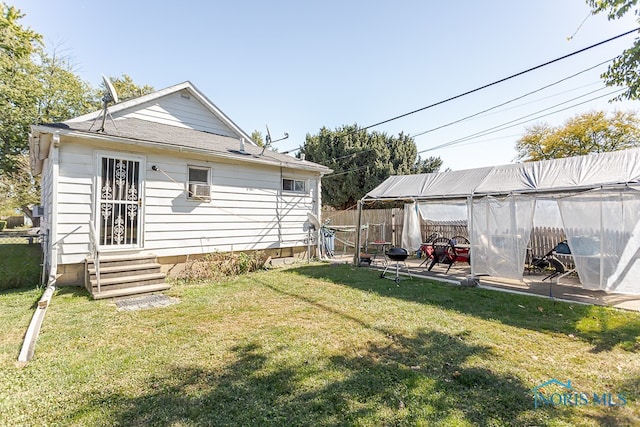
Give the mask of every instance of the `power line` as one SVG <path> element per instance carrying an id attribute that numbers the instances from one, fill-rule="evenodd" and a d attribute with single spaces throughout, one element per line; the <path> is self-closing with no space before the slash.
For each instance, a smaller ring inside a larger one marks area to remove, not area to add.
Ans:
<path id="1" fill-rule="evenodd" d="M 587 95 L 584 95 L 539 111 L 502 124 L 461 138 L 426 149 L 418 151 L 418 154 L 437 149 L 444 148 L 474 139 L 475 138 L 484 136 L 501 131 L 549 116 L 587 103 L 599 99 L 621 92 L 626 89 L 622 88 L 603 95 L 586 100 L 552 112 L 523 121 L 519 121 L 530 116 L 550 109 Z M 518 123 L 512 124 L 511 123 L 518 121 Z"/>
<path id="2" fill-rule="evenodd" d="M 408 116 L 462 97 L 479 91 L 514 78 L 560 61 L 599 46 L 602 45 L 640 30 L 640 27 L 634 29 L 610 38 L 573 52 L 552 60 L 517 73 L 490 83 L 454 96 L 448 98 L 418 109 L 384 120 L 362 128 L 359 130 L 364 130 L 397 120 Z"/>
<path id="3" fill-rule="evenodd" d="M 496 109 L 531 95 L 537 93 L 578 76 L 584 73 L 592 70 L 610 61 L 610 59 L 590 67 L 539 88 L 496 105 L 481 111 L 443 125 L 410 136 L 414 138 L 436 130 L 456 124 L 468 119 Z M 353 157 L 359 154 L 376 150 L 375 148 L 371 148 L 358 151 L 345 155 L 332 158 L 333 161 L 335 161 Z M 358 129 L 347 134 L 352 134 L 364 129 Z M 553 108 L 562 104 L 556 104 L 550 108 Z M 539 111 L 533 114 L 539 113 Z"/>
<path id="4" fill-rule="evenodd" d="M 586 72 L 590 71 L 610 61 L 615 58 L 611 58 L 596 65 L 552 83 L 522 95 L 476 113 L 431 129 L 415 134 L 410 136 L 415 137 L 420 136 L 461 122 L 509 104 L 533 94 L 539 92 L 568 80 Z"/>
<path id="5" fill-rule="evenodd" d="M 572 99 L 538 111 L 485 130 L 432 147 L 416 152 L 419 154 L 464 143 L 472 144 L 488 141 L 482 141 L 468 142 L 476 138 L 492 134 L 536 120 L 579 106 L 592 101 L 618 93 L 625 89 L 619 89 L 597 97 L 592 98 L 570 106 L 522 121 L 521 120 L 567 103 L 604 89 L 601 88 L 596 90 Z M 364 169 L 371 165 L 364 165 L 359 167 L 340 172 L 336 172 L 323 176 L 323 179 L 342 175 Z"/>

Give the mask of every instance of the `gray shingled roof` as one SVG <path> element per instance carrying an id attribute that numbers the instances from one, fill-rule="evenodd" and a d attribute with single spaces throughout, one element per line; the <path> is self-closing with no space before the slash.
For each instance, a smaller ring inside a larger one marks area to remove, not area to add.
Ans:
<path id="1" fill-rule="evenodd" d="M 100 121 L 68 122 L 49 124 L 44 126 L 84 133 L 89 137 L 94 136 L 110 136 L 149 143 L 172 150 L 184 150 L 185 148 L 227 158 L 234 158 L 250 162 L 272 163 L 281 166 L 311 170 L 327 173 L 332 171 L 328 168 L 319 164 L 307 161 L 302 161 L 293 157 L 268 150 L 264 150 L 248 142 L 245 144 L 244 153 L 239 153 L 240 143 L 239 139 L 191 129 L 133 118 L 121 118 L 114 121 L 109 119 L 105 120 L 104 131 L 98 132 Z"/>

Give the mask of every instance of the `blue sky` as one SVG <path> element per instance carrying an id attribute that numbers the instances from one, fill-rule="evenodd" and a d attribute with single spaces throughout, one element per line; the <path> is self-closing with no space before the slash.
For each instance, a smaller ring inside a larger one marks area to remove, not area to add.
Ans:
<path id="1" fill-rule="evenodd" d="M 280 152 L 302 146 L 307 133 L 316 134 L 323 125 L 331 129 L 351 124 L 366 126 L 433 104 L 570 53 L 638 27 L 632 15 L 618 21 L 608 21 L 605 16 L 591 16 L 584 0 L 478 1 L 307 1 L 121 1 L 25 0 L 12 3 L 26 14 L 21 22 L 44 36 L 46 46 L 72 58 L 77 75 L 97 88 L 101 73 L 110 76 L 130 75 L 136 83 L 160 89 L 189 80 L 246 132 L 261 131 L 268 125 L 275 140 L 288 133 L 289 139 L 275 144 Z M 422 156 L 440 156 L 445 167 L 454 170 L 509 163 L 516 159 L 515 143 L 527 127 L 542 121 L 558 126 L 574 115 L 593 110 L 638 110 L 638 101 L 609 104 L 611 88 L 605 89 L 599 78 L 606 64 L 559 84 L 471 119 L 414 137 Z M 551 84 L 613 58 L 633 42 L 633 34 L 523 76 L 427 110 L 372 128 L 378 132 L 419 134 L 475 114 Z M 478 134 L 483 135 L 439 149 L 432 148 Z"/>

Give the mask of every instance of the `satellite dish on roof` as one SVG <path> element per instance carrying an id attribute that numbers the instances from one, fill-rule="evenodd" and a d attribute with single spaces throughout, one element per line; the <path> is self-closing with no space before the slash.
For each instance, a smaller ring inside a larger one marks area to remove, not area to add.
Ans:
<path id="1" fill-rule="evenodd" d="M 113 85 L 109 79 L 103 74 L 102 73 L 102 78 L 104 83 L 107 90 L 103 98 L 103 101 L 107 102 L 111 101 L 114 103 L 118 103 L 119 101 L 117 93 Z M 107 97 L 111 98 L 105 101 L 104 98 L 108 98 Z"/>
<path id="2" fill-rule="evenodd" d="M 284 137 L 276 140 L 275 141 L 272 139 L 268 125 L 266 125 L 267 134 L 265 138 L 265 141 L 261 155 L 263 155 L 266 148 L 269 148 L 272 143 L 281 141 L 288 138 L 289 134 L 286 132 L 284 133 Z"/>
<path id="3" fill-rule="evenodd" d="M 101 114 L 102 118 L 101 127 L 96 131 L 100 132 L 104 132 L 104 127 L 106 119 L 107 113 L 110 117 L 115 127 L 115 123 L 108 110 L 108 103 L 118 103 L 119 99 L 115 88 L 109 79 L 103 74 L 102 75 L 103 82 L 106 90 L 102 98 L 103 104 L 103 109 L 101 113 L 97 115 L 95 120 L 89 130 L 91 129 Z"/>

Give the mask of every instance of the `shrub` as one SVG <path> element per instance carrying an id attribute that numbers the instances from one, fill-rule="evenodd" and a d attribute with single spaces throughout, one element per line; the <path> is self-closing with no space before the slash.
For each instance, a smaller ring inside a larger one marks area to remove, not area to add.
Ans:
<path id="1" fill-rule="evenodd" d="M 261 250 L 249 253 L 220 253 L 218 252 L 206 255 L 205 257 L 187 262 L 184 269 L 175 279 L 187 282 L 194 282 L 206 280 L 213 280 L 237 275 L 259 270 L 263 268 L 268 257 Z"/>
<path id="2" fill-rule="evenodd" d="M 3 231 L 7 224 L 7 221 L 3 220 L 0 220 L 0 231 Z"/>

